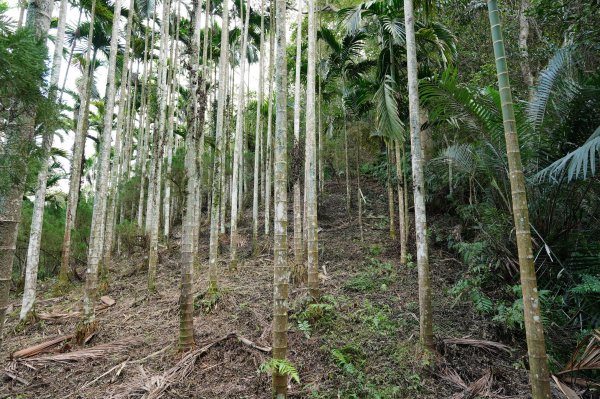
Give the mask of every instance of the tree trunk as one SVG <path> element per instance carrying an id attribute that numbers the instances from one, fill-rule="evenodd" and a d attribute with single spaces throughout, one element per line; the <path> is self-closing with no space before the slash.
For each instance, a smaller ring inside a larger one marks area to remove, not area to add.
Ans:
<path id="1" fill-rule="evenodd" d="M 48 163 L 48 155 L 52 145 L 54 134 L 54 126 L 48 126 L 43 139 L 42 148 L 43 152 L 42 161 L 42 165 L 38 173 L 37 184 L 34 203 L 27 254 L 26 273 L 22 304 L 20 315 L 20 319 L 24 320 L 32 309 L 34 305 L 36 294 L 37 277 L 39 262 L 46 191 L 47 187 Z M 57 91 L 57 87 L 59 79 L 62 60 L 62 52 L 64 43 L 67 9 L 67 0 L 61 0 L 60 5 L 59 17 L 55 45 L 50 81 L 50 87 L 49 98 L 51 102 L 55 102 Z"/>
<path id="2" fill-rule="evenodd" d="M 121 8 L 121 0 L 115 0 L 114 7 L 109 60 L 107 89 L 105 103 L 105 109 L 98 167 L 97 185 L 94 200 L 94 205 L 91 225 L 85 288 L 84 293 L 84 301 L 82 317 L 76 333 L 78 342 L 82 342 L 91 333 L 95 330 L 95 305 L 97 293 L 98 275 L 98 268 L 102 253 L 104 237 L 103 227 L 106 215 L 108 190 L 108 184 L 112 135 L 112 127 L 115 96 L 115 76 Z"/>
<path id="3" fill-rule="evenodd" d="M 275 63 L 275 19 L 271 17 L 270 44 L 269 69 L 268 83 L 269 81 L 268 98 L 267 133 L 265 152 L 264 151 L 265 159 L 265 191 L 264 207 L 265 229 L 265 236 L 270 235 L 270 228 L 271 192 L 272 183 L 271 179 L 273 171 L 272 165 L 273 163 L 272 156 L 273 152 L 272 133 L 272 124 L 273 94 L 273 75 Z M 273 6 L 274 0 L 271 0 L 271 11 L 273 12 L 274 7 Z"/>
<path id="4" fill-rule="evenodd" d="M 293 200 L 294 220 L 294 270 L 295 278 L 299 281 L 305 281 L 305 277 L 306 269 L 304 268 L 303 237 L 302 227 L 303 221 L 301 195 L 301 161 L 300 136 L 301 92 L 301 86 L 302 38 L 302 0 L 297 0 L 297 7 L 296 57 L 295 70 L 295 86 L 294 109 L 294 135 L 292 161 L 292 166 L 294 182 L 293 190 L 294 196 Z"/>
<path id="5" fill-rule="evenodd" d="M 388 200 L 389 222 L 389 233 L 392 240 L 396 240 L 395 217 L 395 204 L 392 185 L 392 174 L 391 176 L 392 165 L 394 161 L 390 143 L 388 139 L 386 142 L 386 149 L 388 162 L 387 163 L 387 188 Z"/>
<path id="6" fill-rule="evenodd" d="M 227 88 L 225 83 L 227 78 L 229 43 L 229 0 L 224 0 L 222 6 L 222 28 L 220 48 L 218 97 L 216 129 L 215 139 L 216 143 L 214 155 L 214 169 L 212 183 L 211 215 L 209 251 L 209 291 L 215 293 L 218 289 L 218 271 L 217 267 L 218 249 L 219 217 L 222 197 L 221 192 L 221 184 L 224 173 L 222 162 L 222 157 L 225 145 L 224 120 L 225 105 L 227 93 Z"/>
<path id="7" fill-rule="evenodd" d="M 528 46 L 529 30 L 530 29 L 529 20 L 526 13 L 530 7 L 530 0 L 521 0 L 519 15 L 519 36 L 518 41 L 520 53 L 521 53 L 520 62 L 521 71 L 524 82 L 528 89 L 529 95 L 529 99 L 533 99 L 534 89 L 534 80 L 530 65 Z"/>
<path id="8" fill-rule="evenodd" d="M 239 182 L 243 159 L 243 118 L 244 114 L 243 110 L 245 85 L 245 74 L 246 52 L 248 37 L 248 30 L 250 11 L 249 3 L 246 7 L 245 21 L 243 24 L 243 33 L 240 58 L 240 80 L 238 90 L 236 122 L 233 155 L 233 165 L 231 191 L 231 216 L 230 259 L 230 268 L 233 269 L 237 268 L 238 259 L 237 258 L 237 249 L 239 240 L 238 233 L 238 215 L 240 200 L 240 187 Z"/>
<path id="9" fill-rule="evenodd" d="M 261 0 L 261 18 L 259 60 L 259 80 L 257 98 L 256 127 L 255 134 L 254 169 L 253 194 L 253 218 L 252 249 L 255 256 L 258 252 L 258 234 L 259 212 L 259 186 L 261 158 L 261 152 L 263 131 L 262 126 L 262 109 L 264 85 L 264 60 L 265 56 L 264 33 L 264 15 L 265 11 L 264 6 L 265 0 Z"/>
<path id="10" fill-rule="evenodd" d="M 288 327 L 288 301 L 289 279 L 287 229 L 288 225 L 287 214 L 288 203 L 287 194 L 287 95 L 286 48 L 286 0 L 276 0 L 276 9 L 275 13 L 277 50 L 275 79 L 276 89 L 276 117 L 274 179 L 274 266 L 273 327 L 273 344 L 272 354 L 274 359 L 286 359 L 288 343 L 287 335 Z M 273 376 L 273 397 L 278 399 L 287 398 L 288 376 L 280 374 L 274 369 Z"/>
<path id="11" fill-rule="evenodd" d="M 306 108 L 305 167 L 307 172 L 305 184 L 306 200 L 306 240 L 308 281 L 309 295 L 313 301 L 318 301 L 320 297 L 320 292 L 318 248 L 317 192 L 317 138 L 315 114 L 316 60 L 316 45 L 315 0 L 308 0 L 308 55 L 306 101 Z"/>
<path id="12" fill-rule="evenodd" d="M 23 107 L 23 104 L 17 103 L 15 112 L 18 115 L 14 125 L 6 132 L 5 152 L 0 159 L 0 170 L 19 171 L 19 174 L 11 174 L 11 186 L 0 187 L 0 347 L 2 344 L 2 335 L 8 304 L 13 261 L 22 206 L 22 200 L 25 188 L 30 147 L 33 143 L 35 128 L 35 110 Z M 27 27 L 32 30 L 40 45 L 45 47 L 45 40 L 50 24 L 53 2 L 46 0 L 34 0 L 29 3 L 27 15 Z M 44 83 L 40 81 L 40 86 Z"/>
<path id="13" fill-rule="evenodd" d="M 519 261 L 524 310 L 524 317 L 530 367 L 530 381 L 532 388 L 532 395 L 534 399 L 542 399 L 551 398 L 548 366 L 544 335 L 532 248 L 525 180 L 522 166 L 507 64 L 499 12 L 496 0 L 488 0 L 489 17 L 501 100 L 512 197 L 512 204 Z"/>
<path id="14" fill-rule="evenodd" d="M 152 186 L 152 197 L 148 200 L 152 205 L 150 228 L 148 276 L 148 288 L 150 292 L 156 291 L 156 276 L 158 260 L 158 244 L 159 238 L 161 191 L 162 169 L 162 158 L 164 150 L 168 97 L 167 75 L 168 71 L 167 59 L 169 52 L 169 23 L 170 1 L 168 0 L 163 3 L 163 12 L 161 29 L 159 67 L 158 71 L 159 79 L 158 95 L 159 103 L 159 120 L 157 132 L 156 145 L 154 149 L 154 176 L 151 180 Z"/>
<path id="15" fill-rule="evenodd" d="M 406 227 L 406 217 L 407 219 L 404 187 L 404 181 L 403 161 L 400 149 L 400 140 L 394 140 L 395 146 L 396 164 L 397 186 L 398 204 L 399 224 L 400 246 L 400 264 L 405 265 L 407 261 L 407 237 L 408 233 Z"/>
<path id="16" fill-rule="evenodd" d="M 417 247 L 417 260 L 419 292 L 420 326 L 420 341 L 426 350 L 434 350 L 432 319 L 431 291 L 426 224 L 425 193 L 420 129 L 421 125 L 419 110 L 418 82 L 413 4 L 413 0 L 404 0 L 405 24 L 406 33 L 409 109 L 413 179 L 413 192 L 414 196 L 416 243 Z"/>
<path id="17" fill-rule="evenodd" d="M 71 170 L 67 200 L 64 234 L 62 248 L 61 264 L 58 281 L 60 286 L 68 283 L 68 278 L 71 246 L 71 235 L 75 225 L 77 209 L 79 198 L 79 191 L 82 168 L 81 166 L 85 148 L 85 141 L 87 121 L 87 111 L 89 108 L 89 100 L 91 83 L 93 74 L 96 50 L 90 64 L 91 47 L 94 27 L 96 0 L 92 0 L 91 14 L 90 19 L 90 27 L 88 37 L 88 46 L 85 56 L 85 61 L 81 85 L 82 89 L 80 99 L 80 104 L 74 141 L 72 158 L 71 163 Z"/>
<path id="18" fill-rule="evenodd" d="M 117 199 L 121 173 L 121 161 L 120 157 L 124 157 L 125 151 L 124 147 L 126 143 L 122 140 L 123 132 L 123 125 L 127 108 L 127 101 L 132 93 L 128 85 L 129 79 L 130 48 L 133 20 L 133 14 L 134 0 L 129 0 L 129 10 L 124 50 L 123 64 L 121 74 L 121 82 L 116 129 L 113 159 L 111 170 L 109 194 L 106 220 L 104 249 L 102 267 L 106 273 L 111 266 L 113 246 L 114 231 Z"/>

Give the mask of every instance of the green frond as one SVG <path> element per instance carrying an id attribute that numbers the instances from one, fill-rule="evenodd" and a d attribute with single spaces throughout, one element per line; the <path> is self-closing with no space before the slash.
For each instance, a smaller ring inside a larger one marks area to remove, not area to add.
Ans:
<path id="1" fill-rule="evenodd" d="M 562 107 L 573 99 L 581 89 L 573 77 L 572 71 L 573 57 L 575 52 L 573 47 L 565 47 L 558 50 L 550 60 L 546 68 L 540 73 L 537 84 L 534 89 L 534 95 L 527 107 L 527 114 L 529 119 L 534 127 L 538 128 L 542 125 L 548 106 L 555 102 L 557 106 Z"/>
<path id="2" fill-rule="evenodd" d="M 384 79 L 381 83 L 375 95 L 374 100 L 376 107 L 377 130 L 384 136 L 390 138 L 397 139 L 402 141 L 404 136 L 404 127 L 398 112 L 398 104 L 395 91 L 396 83 L 390 75 L 386 75 Z"/>
<path id="3" fill-rule="evenodd" d="M 583 145 L 554 162 L 550 165 L 539 172 L 535 175 L 535 179 L 540 180 L 556 181 L 566 172 L 568 181 L 581 178 L 585 179 L 588 177 L 588 173 L 594 176 L 596 172 L 596 156 L 600 157 L 600 125 Z"/>

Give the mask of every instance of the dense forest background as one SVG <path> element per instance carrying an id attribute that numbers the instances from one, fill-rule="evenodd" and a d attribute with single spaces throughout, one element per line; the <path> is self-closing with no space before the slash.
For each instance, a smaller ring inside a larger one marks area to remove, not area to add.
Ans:
<path id="1" fill-rule="evenodd" d="M 325 348 L 326 356 L 303 360 L 327 365 L 343 376 L 313 397 L 382 397 L 450 397 L 435 382 L 427 392 L 425 381 L 452 380 L 440 341 L 460 331 L 438 327 L 460 309 L 472 316 L 469 337 L 510 346 L 520 354 L 503 361 L 510 370 L 529 370 L 537 352 L 549 371 L 553 394 L 569 398 L 597 396 L 600 344 L 600 183 L 597 175 L 600 146 L 600 2 L 559 0 L 480 1 L 462 0 L 416 1 L 410 15 L 403 0 L 275 1 L 96 0 L 60 1 L 31 0 L 28 4 L 0 4 L 0 328 L 11 351 L 39 342 L 48 321 L 57 322 L 52 297 L 72 311 L 73 346 L 86 343 L 103 328 L 95 313 L 117 294 L 128 297 L 124 281 L 144 291 L 147 310 L 162 295 L 178 295 L 179 320 L 170 332 L 182 353 L 211 337 L 202 319 L 242 311 L 247 302 L 233 304 L 237 284 L 250 286 L 247 294 L 263 299 L 272 336 L 258 334 L 271 355 L 256 368 L 273 374 L 273 392 L 287 396 L 288 381 L 303 381 L 304 366 L 293 356 L 312 340 L 339 335 L 344 316 L 374 313 L 354 321 L 372 335 L 393 338 L 398 330 L 414 328 L 423 352 L 409 350 L 413 362 L 400 382 L 368 365 L 369 352 L 352 343 Z M 474 373 L 461 389 L 465 397 L 530 394 L 499 379 L 473 394 Z M 524 263 L 518 219 L 525 220 L 533 267 L 533 286 L 523 287 Z M 391 297 L 412 296 L 416 326 L 402 325 Z M 514 175 L 523 172 L 528 216 L 520 218 Z M 9 364 L 5 377 L 12 385 L 7 398 L 26 386 Z M 503 39 L 489 33 L 492 9 L 498 5 Z M 501 58 L 507 62 L 511 116 L 503 87 Z M 545 388 L 530 375 L 534 398 L 545 398 Z M 339 298 L 338 288 L 345 295 L 360 295 L 358 308 Z M 506 144 L 513 124 L 519 137 L 517 148 Z M 542 327 L 541 343 L 531 338 L 537 322 Z M 308 389 L 293 390 L 291 396 L 308 397 Z M 530 312 L 527 292 L 535 293 L 531 300 L 538 315 Z M 513 154 L 518 153 L 520 170 L 514 169 Z M 506 57 L 494 51 L 501 41 Z M 387 308 L 376 310 L 378 297 Z M 385 355 L 373 355 L 387 365 Z"/>

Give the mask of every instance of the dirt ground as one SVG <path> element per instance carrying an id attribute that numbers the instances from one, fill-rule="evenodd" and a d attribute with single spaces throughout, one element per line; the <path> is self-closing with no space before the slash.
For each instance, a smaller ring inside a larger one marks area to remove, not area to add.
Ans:
<path id="1" fill-rule="evenodd" d="M 386 194 L 377 183 L 366 182 L 363 188 L 367 201 L 364 211 L 364 239 L 362 243 L 356 218 L 345 212 L 344 187 L 328 184 L 319 210 L 320 224 L 319 236 L 323 299 L 321 307 L 308 306 L 305 286 L 293 285 L 290 290 L 289 360 L 298 371 L 300 383 L 290 382 L 290 398 L 459 398 L 466 397 L 528 398 L 526 356 L 522 341 L 504 342 L 510 351 L 444 343 L 444 339 L 466 337 L 500 342 L 501 336 L 490 323 L 471 310 L 470 306 L 449 296 L 446 292 L 467 270 L 451 253 L 434 246 L 431 250 L 431 266 L 434 301 L 434 332 L 439 353 L 435 359 L 424 358 L 419 350 L 417 271 L 412 262 L 405 266 L 399 265 L 399 245 L 389 237 Z M 41 363 L 30 360 L 11 362 L 8 356 L 15 351 L 73 331 L 78 317 L 38 321 L 24 326 L 18 323 L 18 298 L 13 298 L 14 309 L 7 323 L 0 370 L 10 370 L 2 378 L 0 398 L 130 398 L 145 397 L 183 398 L 270 398 L 270 376 L 258 369 L 269 359 L 269 354 L 255 347 L 269 347 L 271 338 L 272 262 L 270 241 L 262 242 L 263 253 L 256 257 L 250 256 L 251 210 L 242 222 L 243 246 L 238 270 L 229 271 L 225 262 L 221 262 L 220 299 L 209 312 L 200 305 L 194 317 L 195 338 L 199 348 L 210 346 L 188 363 L 189 369 L 172 371 L 182 358 L 177 352 L 179 282 L 179 233 L 176 227 L 170 244 L 161 251 L 156 294 L 148 295 L 144 270 L 145 252 L 140 249 L 114 260 L 108 289 L 103 293 L 116 301 L 115 305 L 98 313 L 98 332 L 86 346 L 90 348 L 127 339 L 135 339 L 122 350 L 110 352 L 93 359 Z M 37 313 L 73 313 L 81 308 L 82 284 L 78 284 L 66 295 L 53 299 L 50 294 L 51 280 L 41 284 Z M 201 263 L 195 279 L 196 292 L 201 293 L 207 286 L 208 227 L 204 226 L 200 249 Z M 68 353 L 79 349 L 67 343 L 55 347 L 54 352 Z M 256 346 L 245 344 L 233 336 L 214 343 L 231 332 L 249 340 Z M 473 392 L 471 384 L 481 379 L 487 391 Z M 166 386 L 164 390 L 151 396 L 152 389 Z"/>

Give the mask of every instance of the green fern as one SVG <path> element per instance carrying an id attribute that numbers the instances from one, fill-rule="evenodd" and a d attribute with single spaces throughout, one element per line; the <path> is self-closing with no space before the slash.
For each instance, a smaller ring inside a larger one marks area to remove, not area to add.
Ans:
<path id="1" fill-rule="evenodd" d="M 258 371 L 262 373 L 272 373 L 274 372 L 280 375 L 287 376 L 297 383 L 300 383 L 299 373 L 295 366 L 287 359 L 276 359 L 272 358 L 267 361 L 261 364 Z"/>
<path id="2" fill-rule="evenodd" d="M 599 277 L 586 274 L 582 274 L 581 277 L 581 283 L 569 290 L 573 293 L 582 295 L 591 294 L 600 294 L 600 279 Z"/>

